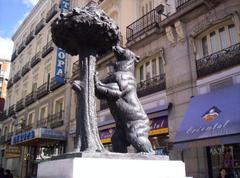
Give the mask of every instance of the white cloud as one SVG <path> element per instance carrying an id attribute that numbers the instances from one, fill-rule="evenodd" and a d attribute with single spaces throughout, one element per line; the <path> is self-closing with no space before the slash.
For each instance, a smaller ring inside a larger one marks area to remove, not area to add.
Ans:
<path id="1" fill-rule="evenodd" d="M 13 48 L 13 43 L 11 39 L 9 38 L 5 38 L 0 36 L 0 58 L 2 59 L 6 59 L 10 60 L 11 58 L 11 56 Z"/>
<path id="2" fill-rule="evenodd" d="M 33 6 L 37 4 L 38 0 L 23 0 L 22 2 L 28 6 Z"/>

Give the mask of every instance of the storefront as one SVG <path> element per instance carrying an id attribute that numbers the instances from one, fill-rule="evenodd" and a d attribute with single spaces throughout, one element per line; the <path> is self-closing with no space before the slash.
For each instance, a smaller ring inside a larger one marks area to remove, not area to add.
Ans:
<path id="1" fill-rule="evenodd" d="M 155 150 L 157 154 L 168 154 L 168 144 L 169 140 L 168 131 L 168 110 L 171 105 L 169 104 L 162 107 L 153 108 L 145 111 L 149 114 L 148 115 L 150 123 L 149 139 L 152 144 L 153 149 Z M 102 124 L 103 125 L 99 127 L 99 132 L 100 138 L 102 142 L 107 150 L 112 151 L 112 149 L 111 138 L 114 132 L 115 128 L 115 123 L 113 119 L 109 119 L 107 125 L 106 123 Z"/>
<path id="2" fill-rule="evenodd" d="M 24 132 L 20 134 L 12 136 L 11 141 L 11 145 L 18 146 L 20 146 L 22 151 L 20 163 L 21 166 L 20 177 L 36 177 L 37 173 L 37 167 L 39 162 L 43 161 L 48 158 L 62 154 L 65 152 L 65 146 L 66 136 L 65 132 L 50 129 L 42 128 L 38 128 L 28 131 Z"/>
<path id="3" fill-rule="evenodd" d="M 194 97 L 191 100 L 189 106 L 180 126 L 176 134 L 175 142 L 174 143 L 175 149 L 178 149 L 182 150 L 197 147 L 201 147 L 206 149 L 207 155 L 208 170 L 210 178 L 217 177 L 219 169 L 223 167 L 227 170 L 228 174 L 235 178 L 236 177 L 240 177 L 240 117 L 240 85 L 233 86 L 218 90 L 207 94 Z"/>

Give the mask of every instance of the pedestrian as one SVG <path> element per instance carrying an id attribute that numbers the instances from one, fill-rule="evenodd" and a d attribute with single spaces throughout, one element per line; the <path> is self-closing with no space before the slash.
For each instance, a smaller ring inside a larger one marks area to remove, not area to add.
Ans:
<path id="1" fill-rule="evenodd" d="M 0 168 L 0 178 L 5 178 L 4 175 L 4 170 L 1 166 Z"/>
<path id="2" fill-rule="evenodd" d="M 5 171 L 5 177 L 3 178 L 13 178 L 13 175 L 12 175 L 10 170 L 8 169 L 6 170 Z"/>
<path id="3" fill-rule="evenodd" d="M 227 174 L 227 172 L 225 168 L 223 167 L 219 169 L 219 174 L 217 178 L 230 178 Z"/>

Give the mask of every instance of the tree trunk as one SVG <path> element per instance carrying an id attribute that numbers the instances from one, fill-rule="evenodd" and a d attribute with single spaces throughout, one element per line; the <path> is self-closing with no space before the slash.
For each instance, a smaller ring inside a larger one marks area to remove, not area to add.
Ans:
<path id="1" fill-rule="evenodd" d="M 87 151 L 92 152 L 99 151 L 103 151 L 104 147 L 101 142 L 99 137 L 97 123 L 96 111 L 95 92 L 95 85 L 94 78 L 96 67 L 96 51 L 85 50 L 80 52 L 79 59 L 79 66 L 80 72 L 79 70 L 80 78 L 80 91 L 77 92 L 78 101 L 77 101 L 76 124 L 76 138 L 77 143 L 76 147 L 77 151 Z"/>

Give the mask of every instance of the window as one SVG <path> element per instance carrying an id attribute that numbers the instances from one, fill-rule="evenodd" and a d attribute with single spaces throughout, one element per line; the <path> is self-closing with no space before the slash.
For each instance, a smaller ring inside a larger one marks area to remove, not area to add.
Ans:
<path id="1" fill-rule="evenodd" d="M 30 113 L 28 116 L 28 120 L 27 124 L 30 125 L 32 125 L 34 120 L 34 112 Z"/>
<path id="2" fill-rule="evenodd" d="M 42 109 L 41 107 L 40 113 L 40 117 L 38 118 L 42 119 L 47 117 L 47 107 L 43 107 Z"/>
<path id="3" fill-rule="evenodd" d="M 213 53 L 217 51 L 218 51 L 219 47 L 218 49 L 217 36 L 215 32 L 211 32 L 210 35 L 211 48 Z"/>
<path id="4" fill-rule="evenodd" d="M 229 33 L 230 37 L 230 41 L 231 45 L 236 44 L 238 40 L 236 39 L 238 39 L 237 34 L 236 28 L 234 24 L 232 24 L 228 26 Z"/>
<path id="5" fill-rule="evenodd" d="M 204 57 L 208 55 L 218 51 L 226 48 L 237 43 L 238 43 L 239 38 L 238 40 L 237 30 L 234 24 L 225 23 L 227 24 L 218 27 L 214 30 L 211 29 L 211 31 L 205 32 L 203 33 L 206 35 L 199 35 L 202 37 L 200 38 L 201 44 L 201 48 L 202 52 L 200 56 L 200 57 Z"/>
<path id="6" fill-rule="evenodd" d="M 207 56 L 208 54 L 208 50 L 207 37 L 206 36 L 202 38 L 202 46 L 203 52 L 203 56 Z"/>
<path id="7" fill-rule="evenodd" d="M 223 49 L 227 47 L 227 41 L 225 33 L 226 33 L 225 30 L 225 28 L 223 27 L 219 29 L 219 33 L 220 37 L 221 48 Z"/>
<path id="8" fill-rule="evenodd" d="M 148 59 L 144 59 L 140 64 L 136 66 L 136 74 L 137 74 L 136 78 L 137 82 L 145 81 L 160 75 L 165 74 L 164 65 L 163 60 L 158 56 L 153 56 Z"/>
<path id="9" fill-rule="evenodd" d="M 150 69 L 151 65 L 150 67 L 150 62 L 147 62 L 146 65 L 146 80 L 150 79 L 151 77 L 151 67 Z"/>
<path id="10" fill-rule="evenodd" d="M 152 62 L 152 75 L 153 77 L 157 75 L 157 68 L 156 63 L 156 59 L 153 59 Z"/>
<path id="11" fill-rule="evenodd" d="M 63 111 L 63 98 L 62 98 L 58 100 L 57 100 L 55 104 L 55 113 L 59 113 L 59 112 Z"/>
<path id="12" fill-rule="evenodd" d="M 144 71 L 143 64 L 140 68 L 140 81 L 143 81 L 144 79 Z"/>

